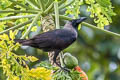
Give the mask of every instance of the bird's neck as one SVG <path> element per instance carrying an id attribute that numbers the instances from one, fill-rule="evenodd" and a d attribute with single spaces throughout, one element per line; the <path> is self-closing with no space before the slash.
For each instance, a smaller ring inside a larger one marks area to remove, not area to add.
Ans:
<path id="1" fill-rule="evenodd" d="M 68 21 L 66 25 L 65 23 L 64 29 L 70 30 L 71 31 L 78 32 L 78 31 L 77 27 L 73 27 L 71 23 L 69 22 Z"/>
<path id="2" fill-rule="evenodd" d="M 64 29 L 65 29 L 72 33 L 74 37 L 75 35 L 76 39 L 78 35 L 78 29 L 73 27 L 71 23 L 67 23 L 66 25 L 65 23 Z"/>

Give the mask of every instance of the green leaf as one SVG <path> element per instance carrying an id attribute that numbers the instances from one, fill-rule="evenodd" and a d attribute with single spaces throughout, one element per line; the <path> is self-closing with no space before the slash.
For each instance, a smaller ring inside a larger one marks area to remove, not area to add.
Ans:
<path id="1" fill-rule="evenodd" d="M 37 26 L 33 26 L 31 30 L 31 31 L 35 32 L 37 30 Z"/>
<path id="2" fill-rule="evenodd" d="M 38 60 L 39 59 L 33 56 L 28 56 L 28 59 L 32 62 L 34 62 Z"/>

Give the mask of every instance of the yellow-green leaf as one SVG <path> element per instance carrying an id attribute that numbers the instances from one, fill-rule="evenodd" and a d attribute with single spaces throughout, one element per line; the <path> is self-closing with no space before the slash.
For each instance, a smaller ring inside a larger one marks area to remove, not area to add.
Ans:
<path id="1" fill-rule="evenodd" d="M 12 39 L 12 41 L 15 37 L 14 33 L 10 30 L 10 39 Z"/>
<path id="2" fill-rule="evenodd" d="M 38 60 L 39 59 L 33 56 L 28 56 L 28 59 L 32 62 L 34 62 Z"/>

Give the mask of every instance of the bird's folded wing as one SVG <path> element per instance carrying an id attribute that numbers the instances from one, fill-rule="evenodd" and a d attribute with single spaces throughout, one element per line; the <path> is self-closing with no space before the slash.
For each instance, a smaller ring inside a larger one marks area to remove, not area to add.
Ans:
<path id="1" fill-rule="evenodd" d="M 64 30 L 56 30 L 52 31 L 40 34 L 41 35 L 37 35 L 31 39 L 29 40 L 32 40 L 31 46 L 35 47 L 37 44 L 38 46 L 36 47 L 42 48 L 50 48 L 48 49 L 52 48 L 61 49 L 72 43 L 73 40 L 71 40 L 71 34 L 68 32 Z"/>

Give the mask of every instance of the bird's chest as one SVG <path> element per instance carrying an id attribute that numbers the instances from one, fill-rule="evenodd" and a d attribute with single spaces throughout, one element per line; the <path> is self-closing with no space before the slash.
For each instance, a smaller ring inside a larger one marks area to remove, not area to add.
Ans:
<path id="1" fill-rule="evenodd" d="M 59 43 L 59 47 L 63 49 L 67 48 L 67 47 L 73 43 L 77 38 L 77 35 L 73 34 L 68 34 L 70 35 L 67 35 L 62 38 L 61 39 Z"/>
<path id="2" fill-rule="evenodd" d="M 70 45 L 75 41 L 77 37 L 77 33 L 76 32 L 72 32 L 69 30 L 63 30 L 59 33 L 54 34 L 56 35 L 56 37 L 52 39 L 54 40 L 53 43 L 54 41 L 53 46 L 54 44 L 53 48 L 60 49 L 62 50 L 66 48 Z"/>
<path id="3" fill-rule="evenodd" d="M 64 33 L 64 35 L 61 35 L 61 40 L 67 43 L 70 43 L 76 40 L 77 36 L 77 34 L 75 33 L 66 33 L 68 32 Z"/>
<path id="4" fill-rule="evenodd" d="M 68 46 L 74 42 L 77 38 L 77 35 L 75 34 L 71 34 L 71 35 L 68 39 L 67 37 Z"/>

